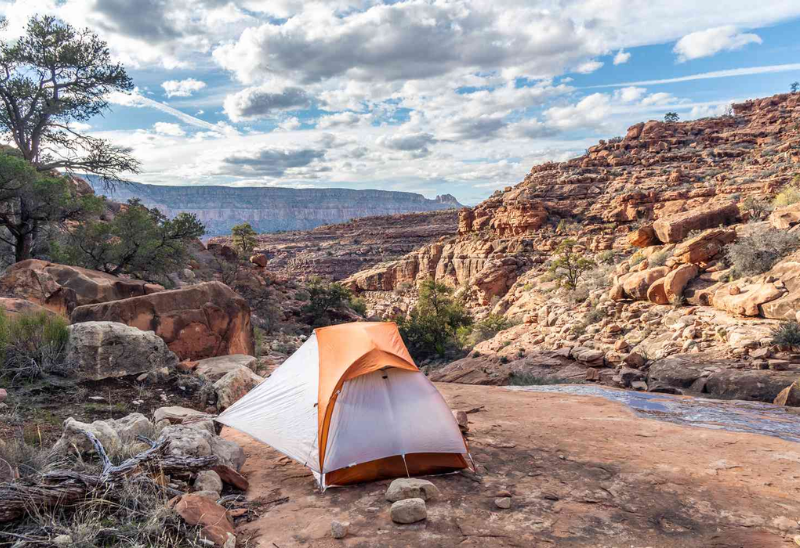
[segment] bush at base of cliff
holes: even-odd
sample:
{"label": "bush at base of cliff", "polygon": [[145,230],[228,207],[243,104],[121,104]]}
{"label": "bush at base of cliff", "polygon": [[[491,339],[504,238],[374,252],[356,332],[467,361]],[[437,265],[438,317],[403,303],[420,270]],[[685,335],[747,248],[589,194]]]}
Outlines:
{"label": "bush at base of cliff", "polygon": [[457,332],[458,341],[462,347],[469,348],[473,347],[481,342],[491,339],[499,332],[514,326],[516,322],[510,320],[499,314],[490,314],[489,316],[471,325],[459,328]]}
{"label": "bush at base of cliff", "polygon": [[794,204],[795,203],[800,202],[800,185],[796,177],[794,184],[785,187],[774,199],[773,204],[776,207],[781,207]]}
{"label": "bush at base of cliff", "polygon": [[800,347],[800,324],[796,321],[787,321],[783,322],[771,332],[771,341],[773,345],[795,348]]}
{"label": "bush at base of cliff", "polygon": [[361,299],[355,298],[350,290],[339,283],[326,281],[318,277],[314,277],[308,283],[306,289],[309,295],[308,302],[302,309],[302,313],[306,315],[310,325],[315,328],[353,320],[352,316],[355,314],[363,316],[366,311],[366,303]]}
{"label": "bush at base of cliff", "polygon": [[433,280],[427,280],[421,284],[419,291],[419,301],[407,318],[401,318],[397,320],[400,332],[410,352],[415,359],[424,359],[443,356],[451,349],[459,349],[460,345],[457,335],[459,329],[472,325],[473,319],[462,301],[453,297],[453,289]]}
{"label": "bush at base of cliff", "polygon": [[45,312],[32,313],[9,317],[0,309],[0,357],[2,361],[0,376],[13,384],[34,379],[46,374],[58,373],[62,374],[68,372],[69,366],[65,360],[65,351],[69,336],[67,321],[61,317]]}
{"label": "bush at base of cliff", "polygon": [[800,241],[796,234],[773,229],[761,229],[741,238],[727,247],[726,257],[732,268],[735,277],[750,276],[761,274],[768,271],[782,258],[798,248]]}

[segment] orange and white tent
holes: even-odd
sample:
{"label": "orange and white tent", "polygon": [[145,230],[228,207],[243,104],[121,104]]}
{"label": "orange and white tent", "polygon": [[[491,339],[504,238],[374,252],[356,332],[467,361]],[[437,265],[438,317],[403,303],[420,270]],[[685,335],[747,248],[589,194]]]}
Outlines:
{"label": "orange and white tent", "polygon": [[218,421],[252,436],[311,469],[322,488],[385,478],[438,473],[467,468],[467,447],[452,413],[439,392],[414,363],[395,324],[359,322],[316,329],[310,338],[268,378],[218,417]]}

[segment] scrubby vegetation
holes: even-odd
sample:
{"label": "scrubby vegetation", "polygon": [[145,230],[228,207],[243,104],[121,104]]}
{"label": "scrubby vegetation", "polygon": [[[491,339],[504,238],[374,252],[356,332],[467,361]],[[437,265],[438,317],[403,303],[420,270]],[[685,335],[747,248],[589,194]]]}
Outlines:
{"label": "scrubby vegetation", "polygon": [[561,242],[555,251],[557,257],[550,263],[549,272],[552,278],[557,282],[560,287],[565,287],[568,289],[575,289],[586,271],[590,270],[597,265],[591,260],[586,258],[581,254],[574,251],[577,246],[577,241],[568,238]]}
{"label": "scrubby vegetation", "polygon": [[256,236],[258,235],[249,223],[243,223],[232,227],[231,232],[234,248],[243,256],[249,255],[254,250],[257,243]]}
{"label": "scrubby vegetation", "polygon": [[795,203],[800,202],[800,182],[796,178],[794,183],[785,187],[781,192],[777,194],[773,202],[774,207],[781,207],[794,204]]}
{"label": "scrubby vegetation", "polygon": [[463,326],[457,330],[457,338],[460,345],[465,348],[470,348],[484,341],[492,338],[499,332],[514,326],[516,323],[501,315],[497,314],[491,314],[483,319],[473,324]]}
{"label": "scrubby vegetation", "polygon": [[564,378],[539,376],[528,372],[510,372],[508,384],[511,386],[539,386],[563,384],[578,384],[580,382]]}
{"label": "scrubby vegetation", "polygon": [[146,280],[159,281],[168,273],[183,267],[188,259],[187,244],[205,234],[205,227],[193,214],[181,213],[171,220],[154,208],[148,208],[136,199],[130,201],[110,221],[98,220],[85,221],[68,232],[63,243],[55,246],[52,255],[57,261],[106,272],[113,275],[126,274]]}
{"label": "scrubby vegetation", "polygon": [[772,331],[771,336],[773,345],[795,348],[800,347],[800,324],[796,321],[784,321]]}
{"label": "scrubby vegetation", "polygon": [[32,313],[9,316],[0,308],[0,359],[2,363],[0,378],[13,385],[41,377],[47,374],[64,374],[71,368],[65,361],[64,355],[69,338],[68,324],[64,318],[47,312]]}
{"label": "scrubby vegetation", "polygon": [[452,288],[432,280],[427,280],[419,287],[419,301],[407,318],[397,318],[398,326],[408,349],[415,359],[425,359],[437,356],[444,356],[448,350],[459,348],[458,333],[459,329],[472,325],[474,321],[461,299],[454,296]]}
{"label": "scrubby vegetation", "polygon": [[726,252],[726,259],[732,267],[734,276],[737,277],[758,275],[771,269],[774,264],[800,246],[800,241],[796,234],[769,228],[762,228],[742,237],[736,242],[728,246]]}
{"label": "scrubby vegetation", "polygon": [[366,311],[366,303],[361,299],[355,298],[352,292],[341,284],[327,281],[318,277],[314,277],[306,284],[309,297],[307,304],[302,308],[302,312],[307,316],[310,325],[314,327],[321,327],[337,323],[347,318],[347,309],[362,314]]}

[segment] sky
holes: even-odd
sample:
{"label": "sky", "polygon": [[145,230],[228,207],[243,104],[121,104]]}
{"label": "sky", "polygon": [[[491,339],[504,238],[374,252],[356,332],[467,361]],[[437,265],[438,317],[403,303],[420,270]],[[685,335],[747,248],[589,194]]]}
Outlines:
{"label": "sky", "polygon": [[10,41],[21,34],[30,15],[50,13],[77,27],[89,27],[107,41],[115,59],[123,63],[137,86],[132,94],[111,94],[109,112],[75,128],[131,148],[143,167],[133,180],[155,184],[373,188],[419,192],[431,198],[446,192],[471,206],[498,189],[520,182],[535,164],[578,156],[599,140],[624,135],[628,126],[676,111],[683,121],[723,114],[731,103],[787,91],[800,74],[800,4],[797,0],[721,1],[673,0],[355,0],[0,0],[0,11],[9,22],[0,38]]}

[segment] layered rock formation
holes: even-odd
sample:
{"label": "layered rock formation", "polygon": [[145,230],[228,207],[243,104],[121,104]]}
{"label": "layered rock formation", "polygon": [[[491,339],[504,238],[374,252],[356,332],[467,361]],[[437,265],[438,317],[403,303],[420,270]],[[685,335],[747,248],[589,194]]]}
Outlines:
{"label": "layered rock formation", "polygon": [[183,211],[194,214],[205,224],[208,236],[227,235],[232,227],[243,222],[249,222],[256,231],[262,233],[289,230],[308,230],[322,225],[344,222],[361,217],[441,210],[462,207],[452,195],[437,196],[433,201],[417,193],[375,190],[331,189],[299,189],[255,187],[193,186],[165,186],[134,183],[117,185],[112,191],[107,189],[99,182],[88,176],[98,194],[104,194],[115,201],[124,202],[132,198],[139,198],[147,207],[156,207],[169,218]]}

